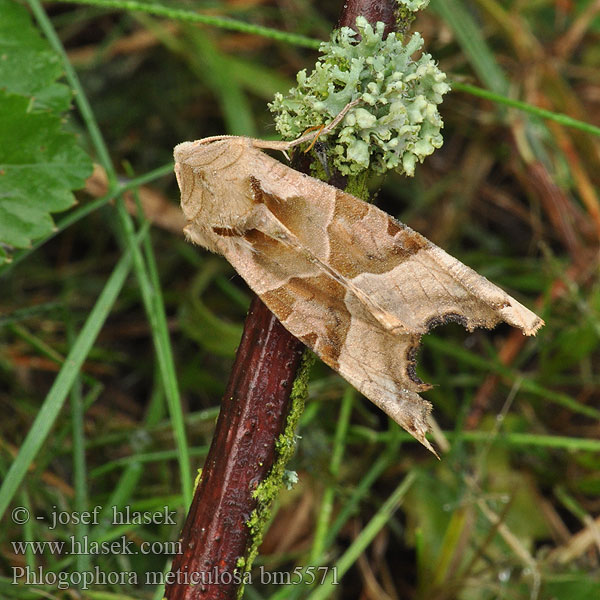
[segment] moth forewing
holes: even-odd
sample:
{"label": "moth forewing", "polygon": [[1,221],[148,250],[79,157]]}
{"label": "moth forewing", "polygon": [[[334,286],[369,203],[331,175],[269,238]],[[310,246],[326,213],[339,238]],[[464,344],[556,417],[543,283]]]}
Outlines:
{"label": "moth forewing", "polygon": [[292,334],[299,338],[324,361],[431,450],[426,438],[430,405],[418,395],[429,387],[416,376],[415,359],[421,334],[446,321],[457,321],[467,328],[492,327],[502,320],[522,329],[529,336],[544,324],[537,316],[492,283],[380,209],[327,184],[292,169],[260,151],[262,147],[285,151],[291,144],[230,136],[221,136],[180,144],[175,148],[176,174],[182,194],[182,208],[188,221],[185,230],[190,240],[224,256]]}

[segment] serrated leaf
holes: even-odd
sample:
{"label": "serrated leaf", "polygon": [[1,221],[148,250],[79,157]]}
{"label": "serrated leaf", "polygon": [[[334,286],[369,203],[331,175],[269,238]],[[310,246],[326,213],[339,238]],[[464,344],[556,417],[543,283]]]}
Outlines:
{"label": "serrated leaf", "polygon": [[22,6],[13,0],[0,0],[0,68],[0,88],[8,92],[31,96],[50,85],[62,74],[62,67],[60,59],[52,50],[32,24],[28,11]]}
{"label": "serrated leaf", "polygon": [[49,212],[64,211],[76,202],[70,190],[82,186],[91,172],[91,163],[85,153],[76,143],[74,135],[62,132],[62,121],[59,115],[47,112],[29,113],[30,101],[25,97],[0,92],[0,241],[15,247],[23,248],[30,245],[31,240],[50,233],[54,227]]}
{"label": "serrated leaf", "polygon": [[60,83],[55,83],[36,92],[34,98],[33,110],[49,110],[57,112],[66,112],[71,106],[72,93],[69,87]]}
{"label": "serrated leaf", "polygon": [[8,261],[10,248],[27,248],[35,240],[48,235],[55,227],[50,213],[66,210],[76,202],[71,190],[83,187],[86,178],[92,173],[91,160],[77,144],[75,136],[63,130],[64,120],[60,113],[69,108],[72,90],[55,80],[62,74],[61,60],[36,30],[26,9],[12,0],[0,0],[0,122],[0,265]]}

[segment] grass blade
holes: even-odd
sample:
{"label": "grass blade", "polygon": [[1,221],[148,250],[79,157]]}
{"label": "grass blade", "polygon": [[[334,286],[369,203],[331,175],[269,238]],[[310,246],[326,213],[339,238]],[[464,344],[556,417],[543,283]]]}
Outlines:
{"label": "grass blade", "polygon": [[[48,435],[78,375],[81,368],[113,306],[119,294],[131,267],[131,256],[128,252],[119,261],[108,280],[66,359],[65,363],[54,382],[22,446],[16,459],[11,466],[0,489],[0,520],[9,505],[30,466]],[[144,227],[137,236],[137,244],[146,235],[148,227]]]}

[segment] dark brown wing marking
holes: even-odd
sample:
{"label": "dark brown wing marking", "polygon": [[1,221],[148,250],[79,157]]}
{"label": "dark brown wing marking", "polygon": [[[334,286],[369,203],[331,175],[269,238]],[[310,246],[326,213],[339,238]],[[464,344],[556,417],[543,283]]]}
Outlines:
{"label": "dark brown wing marking", "polygon": [[[331,251],[331,263],[333,268],[351,279],[363,273],[381,274],[391,270],[426,246],[427,242],[423,237],[405,227],[380,211],[375,211],[367,204],[339,190],[335,198],[335,208],[334,217],[328,228]],[[380,231],[373,231],[374,220],[379,221]]]}
{"label": "dark brown wing marking", "polygon": [[[284,325],[293,314],[296,319],[300,321],[304,318],[311,321],[311,326],[315,331],[315,335],[311,334],[300,338],[319,355],[328,365],[337,370],[340,366],[338,360],[344,344],[351,322],[351,316],[344,302],[346,288],[328,276],[324,274],[313,277],[293,277],[284,285],[274,290],[263,293],[261,297],[265,303],[280,319]],[[313,313],[302,315],[304,307],[314,308],[316,305],[322,309],[318,311],[319,323],[312,323],[312,318]]]}

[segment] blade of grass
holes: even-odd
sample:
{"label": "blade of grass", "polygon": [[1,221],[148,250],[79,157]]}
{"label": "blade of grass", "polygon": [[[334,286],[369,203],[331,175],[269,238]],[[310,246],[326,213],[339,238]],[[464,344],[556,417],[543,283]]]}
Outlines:
{"label": "blade of grass", "polygon": [[[600,440],[587,438],[576,438],[564,436],[546,435],[512,432],[501,432],[496,439],[496,443],[516,447],[529,446],[560,449],[571,451],[600,452]],[[418,443],[410,434],[403,432],[378,432],[363,426],[353,425],[348,432],[351,443],[359,442],[373,444],[387,441],[393,436],[397,435],[398,439],[404,442]],[[443,431],[444,436],[451,440],[458,438],[462,441],[478,443],[489,441],[490,431]]]}
{"label": "blade of grass", "polygon": [[504,94],[508,92],[509,84],[502,70],[497,63],[493,53],[481,35],[481,29],[475,22],[471,14],[459,0],[432,0],[430,5],[433,11],[440,15],[445,22],[449,25],[454,32],[460,45],[481,81],[490,89],[498,93]]}
{"label": "blade of grass", "polygon": [[[80,370],[115,302],[130,270],[132,257],[127,252],[117,264],[108,280],[66,359],[25,439],[15,460],[12,464],[0,489],[0,520],[14,496],[26,473],[49,433]],[[137,235],[137,244],[145,236],[149,227],[144,227]]]}
{"label": "blade of grass", "polygon": [[[12,324],[7,327],[13,334],[27,343],[41,355],[46,357],[53,361],[57,364],[61,366],[64,364],[65,360],[63,356],[46,343],[36,336],[32,334],[21,325]],[[84,382],[91,386],[97,386],[98,382],[97,379],[87,374],[80,374],[81,377]]]}
{"label": "blade of grass", "polygon": [[276,93],[293,87],[296,83],[292,79],[281,75],[262,64],[236,56],[221,55],[227,62],[229,72],[234,80],[253,94],[270,102]]}
{"label": "blade of grass", "polygon": [[66,1],[71,4],[81,4],[95,6],[109,9],[124,10],[134,12],[142,12],[148,14],[186,22],[202,24],[217,27],[228,30],[257,35],[290,44],[314,49],[318,49],[320,41],[296,34],[284,32],[266,27],[247,23],[229,18],[202,14],[188,10],[165,7],[159,4],[153,4],[128,0],[52,0],[56,1]]}
{"label": "blade of grass", "polygon": [[[403,432],[393,423],[391,429],[382,442],[387,444],[386,448],[379,456],[354,489],[351,495],[343,505],[336,518],[328,529],[325,541],[323,545],[324,552],[334,544],[336,537],[352,515],[356,514],[360,503],[368,494],[373,485],[386,469],[397,460],[399,444]],[[296,585],[291,588],[285,587],[271,597],[271,600],[295,600],[306,594],[306,590],[303,585]],[[317,566],[325,565],[326,557],[324,553],[315,559],[312,565]],[[411,435],[406,433],[406,440],[413,439]]]}
{"label": "blade of grass", "polygon": [[[82,377],[76,376],[70,393],[71,407],[71,417],[73,473],[73,482],[75,494],[73,505],[74,510],[78,515],[89,509],[89,505],[85,443],[84,418],[85,412],[84,401],[82,391]],[[75,558],[75,566],[78,572],[87,572],[91,567],[90,555],[86,553],[78,553]],[[74,538],[83,543],[89,533],[89,526],[83,518],[75,525]],[[73,346],[75,339],[75,333],[72,319],[69,312],[65,311],[67,327],[67,335],[69,346]]]}
{"label": "blade of grass", "polygon": [[15,310],[8,314],[0,316],[0,327],[17,323],[24,320],[51,312],[56,312],[63,307],[62,302],[47,302]]}
{"label": "blade of grass", "polygon": [[568,395],[548,389],[534,381],[501,364],[482,357],[439,338],[428,335],[424,341],[425,345],[442,352],[483,370],[495,372],[513,382],[518,378],[522,378],[521,385],[522,390],[541,397],[550,402],[557,404],[575,412],[596,419],[600,419],[600,410],[581,404]]}
{"label": "blade of grass", "polygon": [[[177,454],[176,450],[168,450],[149,452],[143,452],[141,451],[133,455],[113,460],[102,465],[92,470],[89,475],[90,479],[97,478],[125,466],[126,470],[137,465],[143,465],[154,462],[166,462],[177,458]],[[208,452],[208,445],[195,447],[190,447],[190,456],[205,457]],[[111,506],[116,503],[106,502],[107,506]]]}
{"label": "blade of grass", "polygon": [[[327,548],[333,544],[336,536],[353,514],[355,514],[361,501],[366,495],[380,475],[392,464],[397,460],[398,453],[401,436],[403,432],[397,427],[395,423],[390,422],[390,429],[386,448],[359,483],[348,500],[341,509],[335,520],[328,531],[325,546]],[[408,437],[412,437],[409,433]]]}
{"label": "blade of grass", "polygon": [[[36,539],[36,534],[35,529],[38,524],[32,519],[28,519],[23,525],[22,529],[23,533],[22,540],[32,540]],[[33,509],[31,505],[29,495],[25,488],[19,493],[20,505],[26,509],[30,515]],[[32,548],[28,546],[25,552],[25,564],[31,569],[35,569],[36,563],[36,556],[34,553]]]}
{"label": "blade of grass", "polygon": [[480,88],[469,84],[453,81],[451,85],[453,89],[465,92],[509,107],[518,109],[533,115],[556,122],[562,125],[586,132],[600,137],[600,128],[592,124],[580,121],[564,114],[554,112],[534,106],[525,102],[506,97],[491,91]]}
{"label": "blade of grass", "polygon": [[410,472],[402,481],[356,538],[343,555],[339,559],[333,568],[329,570],[327,576],[320,586],[308,596],[309,600],[324,600],[334,593],[336,580],[339,581],[369,545],[378,533],[384,528],[415,480],[416,476],[415,472]]}
{"label": "blade of grass", "polygon": [[335,492],[334,482],[338,480],[342,457],[344,452],[347,433],[354,400],[356,394],[353,388],[347,387],[342,398],[339,417],[338,417],[332,453],[330,462],[329,473],[331,479],[324,491],[318,515],[317,525],[309,560],[309,564],[314,565],[319,557],[324,552],[326,539],[333,507]]}
{"label": "blade of grass", "polygon": [[[193,485],[189,465],[189,456],[182,409],[175,371],[175,365],[169,338],[166,317],[160,288],[153,288],[142,254],[135,240],[134,228],[121,196],[116,203],[119,225],[122,235],[122,241],[131,254],[133,262],[133,266],[140,288],[143,304],[150,322],[154,345],[157,355],[179,453],[179,467],[184,499],[187,503],[191,502]],[[110,188],[117,186],[117,176],[111,161],[109,153],[90,105],[76,73],[67,56],[63,46],[44,10],[38,0],[27,0],[44,34],[53,48],[62,59],[66,77],[71,87],[75,92],[75,100],[83,118],[94,146],[107,175]]]}
{"label": "blade of grass", "polygon": [[256,136],[256,130],[248,99],[237,81],[229,71],[229,64],[204,31],[186,27],[188,46],[192,53],[194,69],[218,98],[220,109],[225,119],[226,131],[234,135]]}

